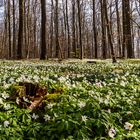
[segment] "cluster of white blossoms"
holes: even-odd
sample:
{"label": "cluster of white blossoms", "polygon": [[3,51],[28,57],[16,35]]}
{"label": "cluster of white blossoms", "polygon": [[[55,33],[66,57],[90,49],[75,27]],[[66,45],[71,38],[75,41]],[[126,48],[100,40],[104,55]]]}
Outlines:
{"label": "cluster of white blossoms", "polygon": [[4,104],[4,106],[3,106],[5,110],[9,110],[11,108],[10,104]]}
{"label": "cluster of white blossoms", "polygon": [[[110,138],[114,138],[116,134],[116,130],[112,128],[110,130],[109,128],[108,134]],[[132,129],[134,125],[128,122],[125,122],[124,128],[127,130],[132,130]]]}
{"label": "cluster of white blossoms", "polygon": [[67,78],[62,76],[57,79],[61,82],[61,83],[66,82]]}
{"label": "cluster of white blossoms", "polygon": [[5,92],[1,93],[2,98],[4,99],[8,99],[10,97],[9,94],[4,91]]}

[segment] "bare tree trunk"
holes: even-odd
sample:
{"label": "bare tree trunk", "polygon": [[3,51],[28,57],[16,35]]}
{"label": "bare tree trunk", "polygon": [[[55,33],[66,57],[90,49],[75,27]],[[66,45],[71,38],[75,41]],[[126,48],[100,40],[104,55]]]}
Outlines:
{"label": "bare tree trunk", "polygon": [[58,0],[55,0],[55,41],[56,45],[55,43],[56,48],[56,52],[55,57],[57,58],[61,57],[59,55],[59,50],[60,52],[59,47],[60,49],[59,42],[59,30],[58,32],[59,27],[58,16]]}
{"label": "bare tree trunk", "polygon": [[15,26],[15,19],[16,21],[15,16],[15,0],[13,0],[13,51],[12,49],[13,55],[13,59],[17,58],[16,57],[16,26],[15,28],[16,24]]}
{"label": "bare tree trunk", "polygon": [[112,62],[114,63],[118,62],[116,60],[116,57],[114,51],[113,44],[112,40],[111,29],[108,17],[107,6],[107,2],[108,1],[104,0],[104,4],[102,5],[104,5],[104,9],[106,22],[107,30],[108,40],[110,45],[112,58]]}
{"label": "bare tree trunk", "polygon": [[98,49],[97,51],[98,47],[97,44],[98,46],[97,41],[97,35],[96,22],[96,13],[95,4],[96,4],[95,0],[92,0],[93,4],[93,27],[94,37],[94,41],[95,55],[95,59],[99,58],[98,57]]}
{"label": "bare tree trunk", "polygon": [[40,58],[41,60],[45,60],[46,58],[46,0],[41,0],[41,48],[40,52],[41,50],[40,54]]}
{"label": "bare tree trunk", "polygon": [[121,39],[121,31],[120,18],[119,13],[118,0],[115,0],[116,11],[117,19],[117,41],[119,49],[119,57],[122,57],[122,52]]}
{"label": "bare tree trunk", "polygon": [[73,53],[73,57],[76,57],[76,48],[75,35],[75,0],[72,0],[72,47]]}
{"label": "bare tree trunk", "polygon": [[127,48],[127,57],[129,58],[133,58],[133,53],[132,44],[131,35],[132,37],[131,33],[131,29],[130,14],[130,4],[129,0],[122,0],[122,5],[123,19],[123,57],[125,57],[125,51]]}
{"label": "bare tree trunk", "polygon": [[103,3],[104,0],[100,0],[101,10],[101,20],[102,24],[101,22],[102,30],[102,47],[103,55],[103,59],[106,59],[107,57],[107,47],[106,44],[107,46],[106,41],[106,30],[105,26],[106,28],[105,23],[105,12],[103,6],[104,8]]}
{"label": "bare tree trunk", "polygon": [[9,40],[8,49],[9,47],[8,52],[8,57],[10,60],[12,55],[11,52],[12,54],[11,43],[11,10],[10,6],[11,8],[10,0],[8,0],[8,7],[7,5],[8,9],[8,34],[9,32],[8,37],[8,42]]}
{"label": "bare tree trunk", "polygon": [[70,53],[71,49],[71,45],[70,38],[70,33],[69,24],[69,20],[68,16],[69,18],[68,13],[68,0],[66,0],[66,19],[67,31],[68,45],[68,58],[72,57],[70,56],[71,52]]}
{"label": "bare tree trunk", "polygon": [[27,14],[27,23],[26,21],[27,27],[27,53],[26,58],[29,59],[30,55],[30,44],[31,46],[30,41],[30,33],[31,35],[30,27],[31,29],[30,22],[30,0],[28,0]]}
{"label": "bare tree trunk", "polygon": [[80,0],[77,0],[78,16],[78,23],[79,27],[78,25],[79,31],[79,39],[80,53],[80,59],[83,59],[84,55],[83,54],[83,48],[82,39],[82,35],[81,22],[81,11]]}
{"label": "bare tree trunk", "polygon": [[34,7],[33,6],[34,19],[34,58],[36,58],[37,44],[36,33],[37,35],[37,27],[36,23],[37,23],[36,10],[37,4],[37,0],[35,0]]}
{"label": "bare tree trunk", "polygon": [[23,11],[24,7],[24,0],[19,0],[19,25],[18,38],[17,54],[17,59],[22,59],[22,55],[23,41],[23,19],[24,21],[23,17],[23,13],[24,9]]}

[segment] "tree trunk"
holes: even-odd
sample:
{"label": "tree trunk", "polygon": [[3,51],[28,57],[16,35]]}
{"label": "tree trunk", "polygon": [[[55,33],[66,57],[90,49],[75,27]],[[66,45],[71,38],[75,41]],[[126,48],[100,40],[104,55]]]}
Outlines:
{"label": "tree trunk", "polygon": [[23,11],[24,7],[24,0],[19,0],[19,25],[18,38],[17,54],[17,59],[22,59],[22,55],[23,41],[23,15],[24,9]]}
{"label": "tree trunk", "polygon": [[96,11],[95,7],[96,1],[94,0],[92,0],[93,4],[93,27],[94,37],[94,41],[95,55],[95,59],[99,58],[98,57],[98,53],[97,50],[98,52],[97,48],[98,50],[97,41],[97,35],[96,22]]}
{"label": "tree trunk", "polygon": [[122,0],[122,5],[123,19],[123,57],[125,57],[125,52],[127,49],[127,57],[129,58],[133,58],[133,51],[132,47],[131,32],[131,27],[130,12],[130,1],[128,0]]}
{"label": "tree trunk", "polygon": [[118,0],[115,0],[116,11],[117,21],[117,42],[119,50],[119,57],[122,57],[122,52],[121,39],[121,32],[120,19],[119,13]]}
{"label": "tree trunk", "polygon": [[8,37],[8,42],[9,40],[8,49],[9,47],[8,52],[8,57],[10,60],[12,55],[11,52],[12,54],[11,43],[11,10],[10,6],[11,8],[10,0],[8,0],[8,7],[7,5],[8,9],[8,34],[9,32]]}
{"label": "tree trunk", "polygon": [[105,18],[105,12],[103,6],[104,8],[103,3],[104,0],[100,0],[101,8],[101,19],[102,33],[102,47],[103,55],[103,59],[106,59],[107,57],[107,47],[106,44],[107,46],[106,41],[106,31]]}
{"label": "tree trunk", "polygon": [[59,28],[58,15],[58,0],[55,0],[55,41],[56,45],[55,43],[56,49],[55,57],[58,58],[59,58],[59,50],[60,52],[59,47],[60,49],[59,42]]}
{"label": "tree trunk", "polygon": [[79,39],[80,53],[80,59],[83,59],[84,55],[83,54],[83,48],[82,39],[82,35],[81,22],[81,11],[80,0],[77,0],[78,16],[78,21],[79,35]]}
{"label": "tree trunk", "polygon": [[40,58],[41,60],[45,60],[46,58],[46,0],[41,0],[41,45],[40,43],[41,47],[40,54]]}
{"label": "tree trunk", "polygon": [[115,52],[114,51],[112,39],[111,28],[110,23],[108,18],[107,5],[107,1],[105,0],[103,1],[104,5],[103,3],[104,7],[104,8],[106,23],[107,29],[108,41],[110,45],[111,50],[112,62],[114,63],[118,62],[116,60]]}
{"label": "tree trunk", "polygon": [[76,57],[76,48],[75,35],[75,0],[72,0],[72,47],[73,53],[73,57]]}
{"label": "tree trunk", "polygon": [[13,51],[12,49],[13,55],[13,59],[17,58],[16,57],[16,29],[15,25],[16,27],[15,22],[15,0],[13,0]]}

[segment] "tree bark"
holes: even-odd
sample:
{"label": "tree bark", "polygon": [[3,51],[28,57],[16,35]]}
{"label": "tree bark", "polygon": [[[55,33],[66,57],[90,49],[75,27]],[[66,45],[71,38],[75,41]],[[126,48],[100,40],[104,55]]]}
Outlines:
{"label": "tree bark", "polygon": [[133,58],[133,54],[132,41],[131,27],[130,14],[130,1],[128,0],[122,0],[122,5],[123,19],[123,57],[125,57],[125,52],[127,49],[127,57],[129,58]]}
{"label": "tree bark", "polygon": [[46,58],[46,0],[41,0],[41,45],[40,43],[41,47],[40,54],[40,58],[41,60],[45,60]]}
{"label": "tree bark", "polygon": [[24,7],[24,0],[19,0],[19,25],[18,38],[17,54],[17,59],[22,59],[22,55],[23,41],[23,19],[24,21],[23,16],[24,9],[23,11]]}

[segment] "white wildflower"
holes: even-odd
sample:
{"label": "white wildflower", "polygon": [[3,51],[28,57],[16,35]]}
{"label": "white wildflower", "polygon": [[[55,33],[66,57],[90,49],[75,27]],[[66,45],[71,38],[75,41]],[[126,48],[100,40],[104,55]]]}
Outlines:
{"label": "white wildflower", "polygon": [[134,96],[131,96],[128,98],[133,99],[134,99]]}
{"label": "white wildflower", "polygon": [[94,84],[98,87],[102,87],[102,86],[101,82],[98,82]]}
{"label": "white wildflower", "polygon": [[48,115],[44,115],[44,119],[46,122],[50,120],[52,118]]}
{"label": "white wildflower", "polygon": [[2,98],[5,99],[9,98],[10,97],[9,94],[8,94],[5,92],[2,93]]}
{"label": "white wildflower", "polygon": [[11,108],[10,104],[4,104],[4,108],[5,110],[9,110]]}
{"label": "white wildflower", "polygon": [[123,81],[121,81],[120,84],[121,86],[125,87],[126,83]]}
{"label": "white wildflower", "polygon": [[86,122],[87,120],[87,116],[82,116],[82,121]]}
{"label": "white wildflower", "polygon": [[10,84],[6,84],[5,82],[4,87],[6,89],[7,89],[12,85]]}
{"label": "white wildflower", "polygon": [[91,97],[95,94],[93,90],[91,90],[88,92]]}
{"label": "white wildflower", "polygon": [[104,82],[102,82],[103,86],[104,86],[108,85]]}
{"label": "white wildflower", "polygon": [[103,98],[99,98],[99,103],[104,103],[104,102]]}
{"label": "white wildflower", "polygon": [[115,83],[118,83],[118,78],[115,78]]}
{"label": "white wildflower", "polygon": [[105,99],[104,102],[107,106],[109,104],[109,100],[107,99]]}
{"label": "white wildflower", "polygon": [[135,101],[133,101],[133,104],[137,104],[137,102]]}
{"label": "white wildflower", "polygon": [[76,88],[76,84],[75,83],[71,85],[72,88]]}
{"label": "white wildflower", "polygon": [[57,78],[58,78],[58,75],[55,74],[54,77]]}
{"label": "white wildflower", "polygon": [[65,77],[61,77],[57,79],[61,82],[65,82],[66,80],[66,78]]}
{"label": "white wildflower", "polygon": [[86,103],[81,101],[82,102],[78,103],[78,105],[80,108],[84,108],[86,105]]}
{"label": "white wildflower", "polygon": [[35,119],[35,120],[39,118],[39,116],[34,113],[33,112],[32,118]]}
{"label": "white wildflower", "polygon": [[128,122],[127,123],[126,121],[124,126],[126,130],[131,130],[132,129],[134,125]]}
{"label": "white wildflower", "polygon": [[110,90],[108,92],[109,97],[110,96],[114,93]]}
{"label": "white wildflower", "polygon": [[107,100],[111,99],[110,98],[110,95],[106,95]]}
{"label": "white wildflower", "polygon": [[16,103],[19,105],[20,104],[20,100],[18,96],[16,99]]}
{"label": "white wildflower", "polygon": [[12,76],[9,80],[9,82],[13,83],[14,82],[14,78]]}
{"label": "white wildflower", "polygon": [[40,78],[39,78],[36,74],[33,78],[35,82],[38,82]]}
{"label": "white wildflower", "polygon": [[51,103],[50,102],[47,106],[48,109],[50,109],[56,104]]}
{"label": "white wildflower", "polygon": [[8,121],[4,121],[3,125],[4,123],[4,127],[8,127],[10,124],[10,122]]}
{"label": "white wildflower", "polygon": [[108,109],[107,112],[110,113],[111,113],[111,109]]}
{"label": "white wildflower", "polygon": [[31,102],[27,99],[29,98],[23,97],[23,100],[28,103]]}
{"label": "white wildflower", "polygon": [[128,115],[132,115],[133,113],[130,111],[127,112]]}
{"label": "white wildflower", "polygon": [[116,134],[116,130],[112,128],[108,131],[108,134],[110,138],[114,138],[114,137]]}

